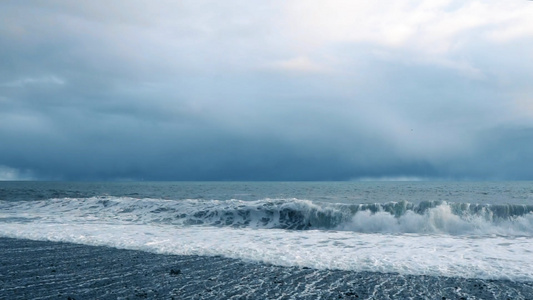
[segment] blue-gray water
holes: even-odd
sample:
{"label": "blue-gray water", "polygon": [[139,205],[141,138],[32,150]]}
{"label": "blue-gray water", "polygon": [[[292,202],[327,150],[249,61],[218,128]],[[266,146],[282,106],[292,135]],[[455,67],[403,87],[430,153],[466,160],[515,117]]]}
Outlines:
{"label": "blue-gray water", "polygon": [[17,200],[41,200],[66,197],[81,198],[100,196],[125,196],[137,198],[186,199],[212,199],[221,200],[236,199],[248,201],[269,198],[293,198],[319,201],[345,203],[384,203],[392,201],[408,201],[414,203],[436,200],[453,202],[497,204],[533,204],[533,182],[385,182],[201,182],[31,182],[24,181],[20,182],[0,182],[0,200],[12,201]]}

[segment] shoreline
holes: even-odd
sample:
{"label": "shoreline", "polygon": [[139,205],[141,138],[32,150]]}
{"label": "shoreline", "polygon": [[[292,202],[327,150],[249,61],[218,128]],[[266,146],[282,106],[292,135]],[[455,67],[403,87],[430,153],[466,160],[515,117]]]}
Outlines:
{"label": "shoreline", "polygon": [[220,257],[166,255],[98,246],[90,246],[57,242],[25,240],[0,237],[0,299],[198,299],[414,299],[533,299],[533,282],[515,282],[504,280],[490,280],[342,271],[338,270],[317,270],[306,268],[277,266]]}

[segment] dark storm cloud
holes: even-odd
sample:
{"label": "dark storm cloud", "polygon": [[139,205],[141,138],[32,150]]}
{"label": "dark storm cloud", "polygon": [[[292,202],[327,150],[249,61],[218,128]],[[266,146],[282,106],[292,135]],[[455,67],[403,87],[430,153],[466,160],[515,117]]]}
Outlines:
{"label": "dark storm cloud", "polygon": [[[322,14],[294,8],[298,1],[258,6],[239,1],[224,5],[208,1],[186,2],[116,1],[110,4],[97,1],[73,4],[67,1],[3,2],[0,6],[0,159],[0,179],[131,180],[344,180],[364,178],[531,179],[532,147],[533,107],[530,96],[531,64],[515,57],[528,55],[533,43],[528,32],[514,32],[515,28],[529,28],[526,17],[500,24],[490,3],[478,12],[486,24],[464,23],[460,17],[464,10],[441,10],[440,4],[379,11],[366,4],[359,8],[341,0],[326,6]],[[399,33],[370,20],[377,19],[396,22],[401,15],[406,29],[431,28],[432,32]],[[367,10],[369,23],[356,24],[345,12],[356,14]],[[415,13],[436,13],[428,17],[426,27],[417,27]],[[442,28],[440,13],[452,20]],[[511,13],[525,9],[510,6],[503,13]],[[323,24],[318,28],[307,22],[312,19]],[[460,39],[468,35],[474,43]]]}

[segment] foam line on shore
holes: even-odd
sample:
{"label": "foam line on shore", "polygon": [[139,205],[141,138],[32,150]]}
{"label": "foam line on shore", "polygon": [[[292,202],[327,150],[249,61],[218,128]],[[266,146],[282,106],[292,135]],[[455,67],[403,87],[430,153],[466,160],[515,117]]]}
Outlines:
{"label": "foam line on shore", "polygon": [[0,282],[4,283],[0,295],[2,299],[76,299],[156,298],[169,299],[286,299],[372,299],[406,298],[429,299],[524,299],[533,294],[533,283],[498,280],[467,279],[448,277],[420,276],[327,270],[319,270],[295,267],[283,267],[218,257],[159,255],[146,252],[63,243],[0,238],[0,262]]}

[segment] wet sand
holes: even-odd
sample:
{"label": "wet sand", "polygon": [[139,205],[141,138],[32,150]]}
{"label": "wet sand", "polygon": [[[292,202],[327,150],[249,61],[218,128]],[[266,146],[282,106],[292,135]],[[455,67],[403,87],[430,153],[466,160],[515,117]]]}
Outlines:
{"label": "wet sand", "polygon": [[305,268],[275,266],[217,257],[162,255],[130,250],[62,243],[0,238],[0,299],[212,299],[533,299],[533,283],[501,280],[488,280],[373,273],[332,270],[316,270]]}

